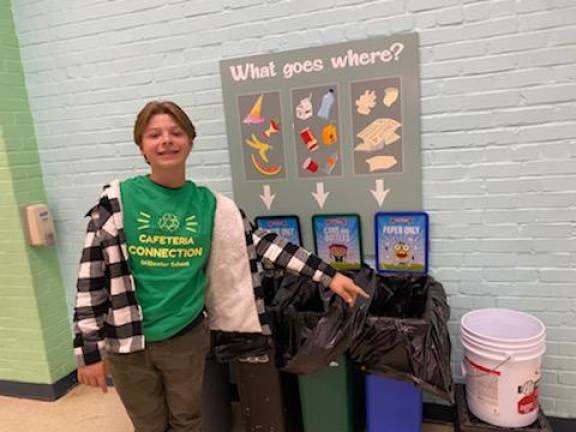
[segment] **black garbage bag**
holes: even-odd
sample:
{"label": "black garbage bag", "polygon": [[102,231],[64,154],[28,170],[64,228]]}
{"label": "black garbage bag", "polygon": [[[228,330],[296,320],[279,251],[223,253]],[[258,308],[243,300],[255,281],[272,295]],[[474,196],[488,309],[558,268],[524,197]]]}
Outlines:
{"label": "black garbage bag", "polygon": [[[217,362],[222,363],[238,360],[243,360],[248,361],[253,358],[260,362],[263,357],[270,356],[274,346],[271,336],[258,333],[250,333],[211,331],[211,349],[210,354],[215,358]],[[261,294],[267,307],[269,306],[280,287],[285,274],[285,270],[269,269],[262,273]],[[271,320],[271,316],[268,312],[264,319],[268,324]]]}
{"label": "black garbage bag", "polygon": [[386,276],[373,273],[373,277],[377,282],[366,287],[371,295],[367,314],[361,331],[356,334],[349,350],[350,357],[371,373],[412,382],[421,388],[450,402],[454,402],[454,389],[450,365],[451,344],[447,324],[450,314],[446,296],[442,285],[430,276],[424,275],[392,275]]}
{"label": "black garbage bag", "polygon": [[[367,303],[359,300],[354,307],[350,307],[338,295],[307,278],[285,273],[270,307],[273,317],[273,332],[277,355],[276,358],[277,366],[287,372],[301,374],[312,373],[324,367],[341,356],[349,347],[356,333],[362,329],[367,309]],[[369,273],[365,270],[349,275],[355,279],[357,284],[362,285],[373,283]]]}
{"label": "black garbage bag", "polygon": [[273,344],[270,336],[259,333],[250,333],[210,331],[211,341],[211,349],[210,353],[214,356],[217,362],[222,363],[238,360],[265,356],[269,353],[273,346]]}
{"label": "black garbage bag", "polygon": [[281,287],[285,276],[287,272],[285,269],[274,268],[265,270],[261,273],[261,287],[262,291],[261,293],[264,300],[265,305],[268,309],[272,304],[274,299]]}

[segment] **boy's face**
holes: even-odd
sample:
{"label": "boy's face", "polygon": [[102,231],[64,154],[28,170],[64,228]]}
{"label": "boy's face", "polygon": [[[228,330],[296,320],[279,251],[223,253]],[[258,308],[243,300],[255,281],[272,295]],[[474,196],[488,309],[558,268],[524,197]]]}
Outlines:
{"label": "boy's face", "polygon": [[163,169],[184,166],[192,147],[191,141],[186,133],[170,115],[166,114],[157,114],[151,118],[143,134],[140,149],[142,154],[148,161],[152,169]]}

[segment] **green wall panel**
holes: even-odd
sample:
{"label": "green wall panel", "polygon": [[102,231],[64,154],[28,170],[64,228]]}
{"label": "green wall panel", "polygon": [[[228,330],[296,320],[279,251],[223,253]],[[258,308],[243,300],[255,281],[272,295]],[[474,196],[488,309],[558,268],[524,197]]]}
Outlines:
{"label": "green wall panel", "polygon": [[47,201],[36,143],[34,125],[29,107],[23,70],[9,0],[0,0],[0,298],[0,380],[47,384],[52,384],[65,376],[75,368],[71,345],[72,338],[66,303],[66,297],[56,253],[52,247],[33,248],[27,245],[20,213],[23,205]]}

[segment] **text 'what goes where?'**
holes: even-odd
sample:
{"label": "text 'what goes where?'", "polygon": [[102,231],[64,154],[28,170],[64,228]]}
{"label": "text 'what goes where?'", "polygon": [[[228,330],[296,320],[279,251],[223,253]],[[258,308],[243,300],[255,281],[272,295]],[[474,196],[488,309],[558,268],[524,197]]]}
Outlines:
{"label": "text 'what goes where?'", "polygon": [[280,70],[283,78],[290,79],[295,76],[305,73],[320,72],[324,70],[326,62],[334,70],[350,67],[366,66],[381,63],[386,63],[399,60],[400,54],[405,47],[402,43],[396,42],[387,49],[370,51],[358,52],[351,49],[347,50],[344,54],[330,57],[327,62],[323,58],[304,59],[285,63],[279,68],[274,60],[258,64],[251,62],[229,66],[229,70],[233,80],[237,82],[241,81],[273,78],[277,77]]}

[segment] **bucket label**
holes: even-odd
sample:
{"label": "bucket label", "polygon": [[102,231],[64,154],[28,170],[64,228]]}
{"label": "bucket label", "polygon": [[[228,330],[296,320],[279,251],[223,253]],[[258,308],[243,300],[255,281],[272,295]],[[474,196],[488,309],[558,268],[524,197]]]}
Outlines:
{"label": "bucket label", "polygon": [[538,387],[539,381],[528,380],[525,383],[518,387],[518,392],[520,395],[524,395],[518,402],[518,414],[528,414],[532,412],[538,408],[539,404],[539,389]]}
{"label": "bucket label", "polygon": [[465,367],[467,379],[467,392],[475,398],[479,402],[490,406],[491,407],[498,407],[498,384],[501,373],[500,371],[494,370],[481,365],[465,357]]}

